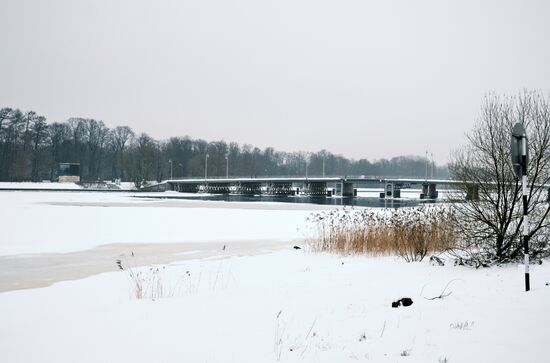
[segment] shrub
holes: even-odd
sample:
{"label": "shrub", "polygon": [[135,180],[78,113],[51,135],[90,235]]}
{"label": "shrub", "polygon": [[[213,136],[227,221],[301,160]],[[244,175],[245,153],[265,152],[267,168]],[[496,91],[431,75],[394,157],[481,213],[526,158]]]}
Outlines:
{"label": "shrub", "polygon": [[420,261],[429,253],[446,251],[455,245],[455,236],[452,211],[445,207],[423,206],[415,208],[405,208],[392,210],[354,209],[347,209],[328,211],[313,214],[309,219],[313,224],[315,236],[311,242],[312,250],[352,254],[386,255],[395,254],[403,258],[408,262],[415,261]]}

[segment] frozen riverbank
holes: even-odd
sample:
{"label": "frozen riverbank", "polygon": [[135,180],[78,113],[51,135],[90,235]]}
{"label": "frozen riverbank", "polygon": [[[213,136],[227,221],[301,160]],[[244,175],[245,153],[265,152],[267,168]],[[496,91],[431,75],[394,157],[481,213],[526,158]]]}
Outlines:
{"label": "frozen riverbank", "polygon": [[[348,258],[292,250],[253,257],[236,257],[220,260],[194,260],[158,266],[165,298],[137,300],[132,297],[133,286],[125,271],[106,273],[81,280],[61,283],[45,288],[0,293],[0,356],[3,362],[42,362],[45,358],[57,362],[182,362],[347,362],[362,361],[385,362],[547,362],[546,342],[550,319],[547,313],[550,288],[543,283],[550,274],[550,263],[535,267],[533,273],[533,291],[524,293],[521,271],[514,266],[476,270],[458,266],[432,266],[427,262],[408,264],[394,258]],[[405,296],[412,298],[414,302],[410,307],[391,308],[391,302]],[[440,295],[446,285],[450,295],[442,299],[427,299]],[[147,275],[151,269],[138,269]]]}

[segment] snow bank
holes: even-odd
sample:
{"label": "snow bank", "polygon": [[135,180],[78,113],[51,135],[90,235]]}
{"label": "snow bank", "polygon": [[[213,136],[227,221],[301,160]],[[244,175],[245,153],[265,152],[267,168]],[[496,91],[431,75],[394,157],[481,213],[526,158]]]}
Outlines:
{"label": "snow bank", "polygon": [[[443,362],[548,362],[546,347],[550,316],[547,312],[550,290],[544,283],[550,274],[550,264],[533,267],[533,291],[524,293],[522,269],[508,267],[479,270],[449,266],[430,266],[427,262],[407,264],[393,258],[346,258],[289,251],[268,255],[217,260],[187,261],[160,270],[167,297],[156,301],[132,299],[131,287],[125,272],[106,273],[79,281],[60,283],[47,288],[0,293],[0,354],[3,362],[43,362],[45,357],[54,362],[265,362]],[[391,308],[391,302],[404,296],[411,297],[415,303],[409,307]],[[443,299],[426,300],[439,294],[449,282],[449,296]]]}

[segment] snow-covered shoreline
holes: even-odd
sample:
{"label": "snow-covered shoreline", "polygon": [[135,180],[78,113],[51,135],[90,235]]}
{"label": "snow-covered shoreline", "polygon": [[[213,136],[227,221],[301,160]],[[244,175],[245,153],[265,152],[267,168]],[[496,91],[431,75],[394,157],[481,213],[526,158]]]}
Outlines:
{"label": "snow-covered shoreline", "polygon": [[[0,288],[0,362],[17,362],[225,362],[253,363],[260,362],[498,362],[547,362],[546,342],[549,330],[550,261],[531,267],[532,291],[523,292],[523,268],[514,265],[477,269],[453,265],[450,259],[444,267],[427,262],[407,263],[396,257],[348,257],[310,252],[303,238],[309,235],[306,219],[318,207],[275,203],[239,203],[134,198],[134,193],[0,192]],[[146,299],[135,299],[136,283],[129,274],[129,268],[141,277]],[[414,305],[393,309],[390,303],[403,297],[411,297]],[[115,261],[121,260],[125,270],[119,270]],[[151,299],[147,292],[155,292],[160,298]],[[298,243],[303,249],[292,249]]]}
{"label": "snow-covered shoreline", "polygon": [[[3,362],[43,362],[45,358],[57,362],[151,362],[343,362],[347,361],[400,362],[522,362],[542,363],[547,361],[546,342],[550,318],[547,314],[550,288],[544,285],[543,276],[550,275],[550,263],[534,267],[532,292],[524,293],[521,271],[513,266],[477,270],[460,266],[431,266],[427,261],[408,264],[393,257],[369,258],[311,254],[298,249],[264,255],[214,260],[190,260],[159,267],[166,297],[155,300],[132,298],[133,285],[124,271],[105,273],[80,280],[58,283],[46,288],[0,293],[0,353]],[[414,303],[409,307],[391,308],[391,302],[404,296],[411,297]],[[447,284],[450,295],[442,299],[427,299],[439,295]],[[142,268],[143,274],[151,273],[148,268]]]}

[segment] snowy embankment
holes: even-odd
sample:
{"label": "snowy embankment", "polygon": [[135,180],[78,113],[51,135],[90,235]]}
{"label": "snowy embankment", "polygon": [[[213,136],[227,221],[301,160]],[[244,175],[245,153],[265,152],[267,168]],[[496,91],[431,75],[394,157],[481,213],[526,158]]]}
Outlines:
{"label": "snowy embankment", "polygon": [[[476,270],[461,266],[431,266],[427,261],[408,264],[394,257],[343,257],[291,249],[293,243],[302,244],[307,230],[306,216],[320,207],[271,203],[233,203],[179,200],[157,200],[133,198],[131,193],[0,192],[0,292],[0,356],[0,362],[242,362],[449,362],[547,362],[546,342],[550,326],[550,285],[550,262],[532,267],[532,292],[523,292],[523,269],[513,265]],[[129,268],[140,277],[144,299],[135,299],[136,285],[128,273]],[[391,308],[391,302],[403,297],[413,298],[413,306]],[[121,259],[125,271],[117,271],[116,259]],[[153,293],[161,298],[147,298]]]}
{"label": "snowy embankment", "polygon": [[[350,258],[306,253],[298,250],[251,257],[239,257],[217,260],[198,260],[170,265],[158,272],[165,298],[136,300],[132,297],[133,286],[124,271],[103,274],[77,281],[59,283],[47,288],[0,293],[0,356],[3,362],[40,362],[46,360],[58,362],[262,362],[348,362],[361,361],[386,362],[548,362],[546,344],[550,323],[548,311],[550,288],[544,285],[543,278],[550,276],[550,265],[536,266],[533,272],[533,291],[523,292],[522,271],[512,266],[479,270],[450,266],[430,266],[427,262],[407,264],[394,258]],[[391,308],[391,302],[404,296],[413,298],[414,304],[408,307]],[[441,299],[427,300],[441,294],[445,287],[450,295]],[[146,276],[152,273],[147,269],[141,269]]]}

